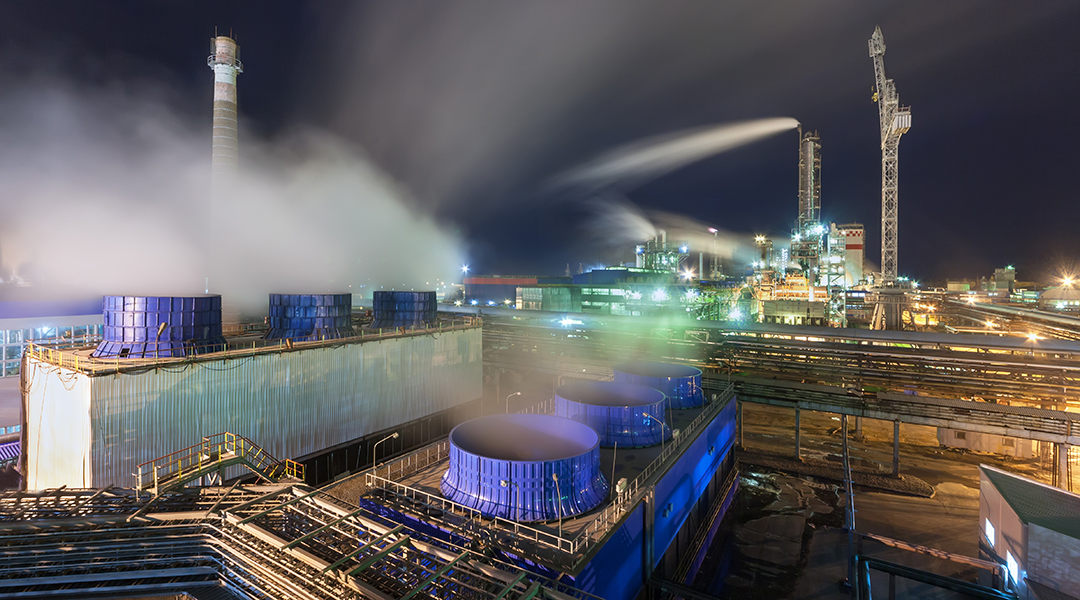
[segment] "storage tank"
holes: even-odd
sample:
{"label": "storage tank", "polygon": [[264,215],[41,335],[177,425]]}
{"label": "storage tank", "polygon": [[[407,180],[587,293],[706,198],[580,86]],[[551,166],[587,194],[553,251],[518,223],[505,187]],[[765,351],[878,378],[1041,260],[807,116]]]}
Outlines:
{"label": "storage tank", "polygon": [[279,339],[314,340],[344,338],[354,335],[351,322],[352,295],[348,293],[342,294],[269,294],[269,329],[264,336],[265,339]]}
{"label": "storage tank", "polygon": [[436,291],[411,292],[386,291],[376,291],[373,295],[373,304],[374,320],[369,327],[376,328],[409,327],[435,322],[437,311]]}
{"label": "storage tank", "polygon": [[663,392],[647,386],[629,383],[598,381],[589,381],[562,385],[557,388],[555,399],[555,415],[586,424],[598,433],[600,446],[621,448],[653,446],[671,437],[671,428],[662,421],[666,418],[667,399]]}
{"label": "storage tank", "polygon": [[520,521],[544,521],[576,515],[592,509],[604,500],[608,492],[608,482],[600,472],[599,435],[587,425],[557,416],[528,414],[507,414],[477,418],[457,426],[450,433],[449,466],[442,478],[440,487],[444,496],[453,501],[476,509],[485,515]]}
{"label": "storage tank", "polygon": [[682,409],[698,407],[704,405],[704,397],[701,385],[701,370],[691,366],[659,362],[638,361],[620,364],[614,368],[614,381],[619,382],[640,384],[660,390],[667,396],[670,409]]}
{"label": "storage tank", "polygon": [[224,350],[226,341],[222,335],[221,295],[179,296],[103,296],[103,340],[90,355],[100,358],[133,358],[178,357]]}

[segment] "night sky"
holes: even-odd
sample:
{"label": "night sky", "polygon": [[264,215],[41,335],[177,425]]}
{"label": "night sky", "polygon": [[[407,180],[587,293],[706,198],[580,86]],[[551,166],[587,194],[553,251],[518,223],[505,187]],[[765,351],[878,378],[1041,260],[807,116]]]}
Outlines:
{"label": "night sky", "polygon": [[[213,30],[237,35],[246,69],[239,79],[242,137],[255,134],[272,139],[302,127],[327,130],[363,148],[372,161],[410,190],[419,210],[428,211],[467,240],[474,273],[561,273],[566,263],[590,265],[613,258],[588,224],[587,198],[551,191],[547,183],[559,173],[619,145],[681,129],[768,117],[793,117],[822,138],[822,219],[866,224],[868,260],[878,262],[880,224],[880,147],[877,105],[871,102],[874,73],[866,42],[879,24],[887,45],[885,68],[913,115],[913,127],[900,141],[899,273],[922,279],[989,276],[995,266],[1016,265],[1019,280],[1045,280],[1074,269],[1080,254],[1080,114],[1074,103],[1080,96],[1080,3],[1074,2],[613,2],[224,2],[20,2],[0,1],[0,82],[46,73],[85,85],[153,85],[167,91],[178,115],[206,127],[208,163],[212,74],[205,63]],[[642,185],[615,190],[634,206],[676,213],[747,236],[759,233],[785,240],[796,216],[797,133],[791,131],[702,161]]]}

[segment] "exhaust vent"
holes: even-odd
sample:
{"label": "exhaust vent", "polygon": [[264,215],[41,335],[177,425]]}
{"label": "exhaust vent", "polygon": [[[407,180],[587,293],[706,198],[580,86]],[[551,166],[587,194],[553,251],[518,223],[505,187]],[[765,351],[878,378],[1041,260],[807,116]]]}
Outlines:
{"label": "exhaust vent", "polygon": [[555,415],[586,424],[598,433],[601,447],[611,447],[617,444],[619,448],[644,447],[658,444],[671,437],[671,428],[662,421],[666,418],[667,400],[663,392],[653,388],[635,384],[600,381],[590,381],[562,385],[556,389]]}
{"label": "exhaust vent", "polygon": [[701,370],[691,366],[659,362],[638,361],[616,365],[614,373],[614,381],[619,382],[640,384],[660,390],[667,396],[670,408],[675,409],[695,408],[704,405],[704,397],[701,386]]}
{"label": "exhaust vent", "polygon": [[269,324],[270,328],[264,336],[265,339],[290,339],[301,341],[342,338],[354,335],[351,323],[352,294],[269,294]]}
{"label": "exhaust vent", "polygon": [[225,340],[222,335],[220,295],[185,297],[104,296],[103,301],[103,340],[90,355],[100,358],[138,358],[179,357],[225,350]]}
{"label": "exhaust vent", "polygon": [[409,327],[435,322],[437,311],[436,293],[432,291],[417,292],[375,291],[373,297],[373,304],[374,318],[371,328]]}
{"label": "exhaust vent", "polygon": [[449,466],[441,481],[441,490],[448,499],[473,508],[486,515],[518,521],[544,521],[572,516],[588,511],[602,502],[608,493],[608,483],[600,472],[599,437],[595,431],[581,423],[552,415],[508,414],[477,418],[457,426],[450,433]]}

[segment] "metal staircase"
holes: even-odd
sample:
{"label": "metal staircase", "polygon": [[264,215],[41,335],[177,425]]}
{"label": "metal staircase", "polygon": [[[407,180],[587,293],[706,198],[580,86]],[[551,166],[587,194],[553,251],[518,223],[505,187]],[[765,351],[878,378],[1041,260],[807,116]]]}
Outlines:
{"label": "metal staircase", "polygon": [[295,481],[304,482],[304,465],[288,459],[279,461],[245,437],[227,431],[203,438],[201,443],[189,447],[138,465],[136,473],[136,490],[151,491],[155,496],[184,487],[189,483],[205,478],[216,481],[220,486],[224,469],[237,465],[246,467],[260,478],[270,483]]}

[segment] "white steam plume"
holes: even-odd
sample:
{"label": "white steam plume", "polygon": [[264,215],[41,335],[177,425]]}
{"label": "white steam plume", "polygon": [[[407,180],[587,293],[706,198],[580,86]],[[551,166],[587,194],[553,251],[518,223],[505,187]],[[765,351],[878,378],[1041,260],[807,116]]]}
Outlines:
{"label": "white steam plume", "polygon": [[623,187],[638,185],[700,160],[796,127],[799,123],[795,118],[783,117],[756,120],[697,128],[653,137],[631,143],[599,156],[588,163],[557,176],[552,183],[557,187],[585,187],[595,189],[619,184]]}
{"label": "white steam plume", "polygon": [[[607,248],[628,248],[657,236],[661,230],[665,231],[668,240],[674,243],[687,243],[692,254],[703,252],[708,255],[715,253],[723,258],[741,263],[749,262],[755,259],[756,251],[752,235],[734,233],[717,226],[704,223],[689,217],[661,211],[644,211],[626,199],[609,191],[604,196],[589,200],[588,206],[595,212],[587,226],[592,239],[602,241]],[[715,235],[710,229],[716,230]]]}
{"label": "white steam plume", "polygon": [[35,284],[62,285],[75,294],[164,295],[202,293],[208,276],[211,293],[221,293],[230,309],[256,315],[264,314],[268,292],[370,292],[374,289],[429,289],[457,274],[463,253],[460,240],[433,219],[409,207],[418,205],[359,151],[322,132],[296,132],[269,143],[241,130],[241,173],[230,196],[210,202],[210,109],[199,119],[184,120],[154,92],[117,85],[85,89],[54,81],[35,80],[6,85],[0,95],[0,236],[1,278],[17,272]]}

